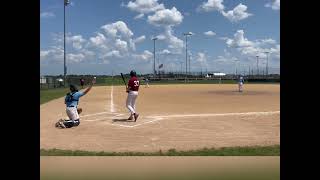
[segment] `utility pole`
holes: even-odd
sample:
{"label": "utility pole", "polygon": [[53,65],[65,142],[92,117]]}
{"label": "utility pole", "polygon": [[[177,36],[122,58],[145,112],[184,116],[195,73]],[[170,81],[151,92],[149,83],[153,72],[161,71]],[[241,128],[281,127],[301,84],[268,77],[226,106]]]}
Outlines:
{"label": "utility pole", "polygon": [[155,79],[156,76],[155,63],[155,57],[156,59],[155,54],[155,43],[158,38],[156,37],[152,39],[154,42],[154,50],[153,54],[154,52],[154,57],[153,70],[153,75]]}
{"label": "utility pole", "polygon": [[259,56],[257,54],[256,58],[257,56],[257,75],[259,75]]}
{"label": "utility pole", "polygon": [[66,6],[71,2],[68,0],[64,0],[64,88],[66,84],[66,83],[67,66],[66,65],[66,34],[65,36],[66,32],[66,27],[65,16],[65,12]]}
{"label": "utility pole", "polygon": [[266,67],[266,76],[268,76],[268,56],[269,52],[265,52],[267,56]]}
{"label": "utility pole", "polygon": [[185,82],[187,82],[187,77],[188,71],[187,73],[188,69],[187,67],[188,65],[188,50],[187,46],[188,48],[187,43],[188,45],[187,41],[187,37],[192,35],[192,33],[190,32],[182,34],[185,36],[186,42],[186,71]]}

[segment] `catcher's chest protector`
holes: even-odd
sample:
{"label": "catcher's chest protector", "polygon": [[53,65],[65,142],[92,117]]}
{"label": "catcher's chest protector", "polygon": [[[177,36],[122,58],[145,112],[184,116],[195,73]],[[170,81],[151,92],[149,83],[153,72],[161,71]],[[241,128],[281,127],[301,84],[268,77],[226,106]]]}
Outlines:
{"label": "catcher's chest protector", "polygon": [[69,102],[78,101],[78,100],[73,98],[74,93],[68,93],[67,96],[66,101]]}

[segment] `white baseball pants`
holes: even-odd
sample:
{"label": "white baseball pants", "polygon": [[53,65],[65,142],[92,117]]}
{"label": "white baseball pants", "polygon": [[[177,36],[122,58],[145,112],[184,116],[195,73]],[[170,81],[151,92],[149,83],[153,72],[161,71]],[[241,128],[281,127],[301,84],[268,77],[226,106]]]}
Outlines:
{"label": "white baseball pants", "polygon": [[129,91],[128,94],[126,102],[126,106],[129,110],[131,113],[132,114],[136,113],[135,112],[135,102],[138,96],[138,91]]}
{"label": "white baseball pants", "polygon": [[79,119],[79,115],[77,111],[77,108],[75,107],[67,107],[66,110],[66,112],[70,120],[75,120]]}

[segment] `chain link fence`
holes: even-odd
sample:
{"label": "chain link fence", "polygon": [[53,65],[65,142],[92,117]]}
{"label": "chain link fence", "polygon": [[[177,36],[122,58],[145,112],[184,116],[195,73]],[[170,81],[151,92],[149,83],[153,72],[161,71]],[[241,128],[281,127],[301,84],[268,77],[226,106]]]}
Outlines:
{"label": "chain link fence", "polygon": [[[144,84],[144,79],[149,79],[150,83],[154,82],[165,83],[180,83],[187,82],[208,83],[212,82],[213,83],[219,83],[224,82],[229,83],[237,80],[239,75],[233,74],[227,74],[224,76],[214,76],[213,73],[207,73],[209,74],[198,72],[193,72],[187,75],[183,74],[180,72],[169,72],[167,73],[157,74],[154,78],[153,74],[139,75],[138,76],[141,81],[141,84]],[[63,76],[40,76],[40,90],[48,89],[69,87],[70,84],[74,84],[80,88],[83,88],[89,85],[93,79],[94,75],[89,75],[85,76],[67,76],[66,80],[66,84],[64,84]],[[246,82],[275,82],[277,83],[280,82],[280,74],[247,74],[243,76]],[[96,82],[95,86],[104,85],[123,85],[123,81],[120,75],[115,76],[97,76]],[[129,74],[125,74],[125,80],[127,84],[129,78],[130,78]],[[82,87],[81,85],[81,79],[85,80]]]}
{"label": "chain link fence", "polygon": [[[63,76],[41,76],[40,79],[40,89],[47,89],[60,88],[69,87],[70,83],[71,84],[78,86],[80,88],[82,88],[88,85],[92,82],[94,76],[67,76],[66,79],[66,83],[64,83],[64,79]],[[96,83],[97,85],[102,84],[110,84],[112,83],[111,80],[112,77],[102,76],[98,76],[96,80]],[[83,79],[83,84],[81,83],[81,79]]]}

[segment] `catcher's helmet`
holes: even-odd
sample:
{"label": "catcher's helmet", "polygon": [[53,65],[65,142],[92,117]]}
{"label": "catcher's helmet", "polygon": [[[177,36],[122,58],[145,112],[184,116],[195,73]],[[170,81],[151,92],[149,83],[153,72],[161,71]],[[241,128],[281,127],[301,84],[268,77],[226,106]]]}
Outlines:
{"label": "catcher's helmet", "polygon": [[70,85],[70,91],[73,92],[77,92],[78,90],[78,89],[75,85],[71,84]]}
{"label": "catcher's helmet", "polygon": [[131,77],[136,76],[136,73],[133,69],[130,73],[130,75]]}

